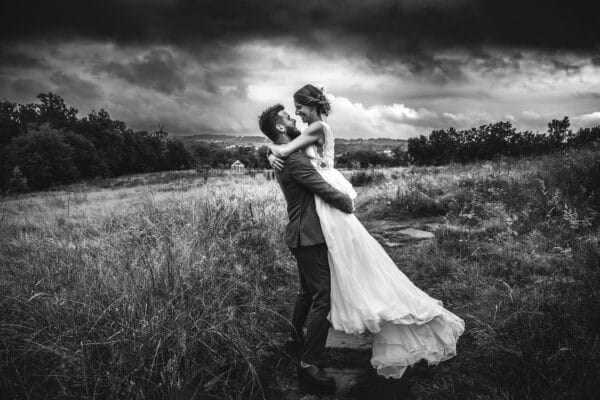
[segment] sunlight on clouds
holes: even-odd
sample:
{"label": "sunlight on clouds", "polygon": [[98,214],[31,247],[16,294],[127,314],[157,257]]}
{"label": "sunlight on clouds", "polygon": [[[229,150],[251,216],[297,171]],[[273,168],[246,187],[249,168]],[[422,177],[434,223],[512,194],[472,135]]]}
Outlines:
{"label": "sunlight on clouds", "polygon": [[329,119],[338,136],[351,138],[366,137],[386,137],[405,138],[426,132],[427,128],[414,126],[413,123],[418,122],[423,123],[429,118],[435,117],[434,113],[422,109],[418,111],[407,107],[401,104],[393,104],[392,106],[378,105],[366,107],[360,102],[353,103],[347,98],[330,95],[332,102],[332,113]]}
{"label": "sunlight on clouds", "polygon": [[573,125],[590,126],[599,122],[600,68],[588,58],[570,54],[547,54],[486,49],[485,54],[472,57],[464,51],[447,50],[432,56],[429,66],[402,59],[375,62],[361,55],[335,54],[296,46],[290,41],[253,40],[236,44],[183,49],[172,46],[125,46],[87,41],[53,44],[47,42],[16,46],[12,49],[42,60],[27,67],[20,67],[17,74],[8,67],[0,69],[0,89],[8,99],[24,103],[35,101],[35,94],[48,90],[61,94],[84,115],[93,109],[106,108],[114,118],[123,120],[136,129],[153,129],[163,123],[172,134],[219,133],[258,134],[257,117],[265,107],[280,102],[293,114],[293,93],[307,83],[324,86],[333,100],[333,109],[329,120],[339,137],[383,137],[405,138],[452,126],[461,129],[502,120],[511,120],[518,129],[544,130],[550,119],[572,116]]}
{"label": "sunlight on clouds", "polygon": [[587,128],[596,126],[600,125],[600,110],[599,112],[595,112],[588,114],[584,114],[572,117],[572,122],[575,127],[580,127]]}

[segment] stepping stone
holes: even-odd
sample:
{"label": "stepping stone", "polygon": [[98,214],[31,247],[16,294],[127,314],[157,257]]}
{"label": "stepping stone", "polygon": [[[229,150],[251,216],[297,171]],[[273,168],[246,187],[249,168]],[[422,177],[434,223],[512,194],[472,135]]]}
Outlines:
{"label": "stepping stone", "polygon": [[[372,233],[372,236],[382,245],[388,247],[397,247],[402,245],[402,243],[391,241],[389,240],[385,237],[380,234]],[[406,240],[404,237],[400,239],[398,238],[393,238],[396,240],[405,241],[410,240],[407,238]]]}
{"label": "stepping stone", "polygon": [[435,235],[431,232],[421,230],[413,228],[409,228],[398,231],[398,233],[408,236],[411,238],[419,240],[424,239],[431,239],[435,237]]}
{"label": "stepping stone", "polygon": [[370,349],[371,345],[371,341],[370,337],[366,337],[355,335],[347,334],[343,332],[330,329],[327,340],[326,347],[337,349]]}

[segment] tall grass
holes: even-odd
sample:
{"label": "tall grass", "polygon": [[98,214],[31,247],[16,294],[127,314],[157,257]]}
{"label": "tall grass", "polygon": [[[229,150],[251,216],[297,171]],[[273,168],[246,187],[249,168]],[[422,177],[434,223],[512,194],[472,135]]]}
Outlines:
{"label": "tall grass", "polygon": [[114,191],[107,200],[105,192],[94,192],[69,209],[55,195],[4,203],[0,242],[1,295],[0,312],[0,347],[1,391],[11,398],[176,398],[183,392],[196,394],[197,398],[241,399],[263,397],[260,376],[261,365],[274,349],[274,333],[286,331],[286,300],[291,298],[289,282],[295,282],[295,274],[289,268],[289,254],[280,240],[285,214],[277,187],[257,190],[257,183],[239,178],[238,186],[244,190],[234,193],[223,187],[196,189],[182,193]]}
{"label": "tall grass", "polygon": [[[206,183],[201,176],[149,177],[143,186],[123,182],[118,190],[77,187],[0,202],[0,390],[11,398],[183,398],[236,399],[261,398],[278,390],[265,390],[261,377],[279,343],[279,332],[287,332],[287,314],[297,278],[289,253],[280,239],[286,219],[283,200],[275,183],[259,176],[209,177]],[[356,202],[361,219],[434,217],[439,225],[435,240],[388,250],[393,259],[418,285],[466,320],[466,331],[459,341],[458,357],[437,367],[437,373],[425,378],[412,377],[416,391],[422,399],[590,399],[600,397],[600,288],[599,151],[581,150],[534,158],[428,168],[406,168],[395,171],[386,183],[362,190]]]}
{"label": "tall grass", "polygon": [[[452,310],[465,318],[467,325],[458,356],[453,362],[440,366],[439,377],[422,390],[423,398],[474,398],[555,399],[591,399],[600,396],[600,229],[598,214],[600,152],[582,150],[517,161],[466,167],[449,166],[429,186],[428,199],[421,201],[423,207],[433,201],[448,206],[443,223],[436,231],[436,240],[412,250],[397,254],[409,268],[408,274],[431,293],[445,300]],[[432,179],[431,174],[405,175],[406,191],[426,191],[424,183]],[[382,202],[393,212],[396,197],[390,189]],[[469,378],[476,383],[477,390],[460,384]]]}
{"label": "tall grass", "polygon": [[355,171],[350,175],[349,179],[353,186],[356,187],[365,186],[375,184],[379,184],[385,181],[385,175],[381,172],[376,172],[373,170],[369,171],[359,170],[360,171]]}

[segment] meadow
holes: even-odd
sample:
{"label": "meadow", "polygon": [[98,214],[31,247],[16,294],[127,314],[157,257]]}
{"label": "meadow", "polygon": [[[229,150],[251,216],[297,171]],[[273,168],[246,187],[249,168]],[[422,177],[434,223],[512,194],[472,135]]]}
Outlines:
{"label": "meadow", "polygon": [[[0,390],[11,398],[133,399],[174,398],[224,399],[277,398],[277,360],[281,359],[297,279],[294,261],[281,239],[287,219],[283,197],[276,183],[260,174],[206,176],[185,171],[144,175],[72,185],[50,191],[6,197],[0,201]],[[466,321],[466,330],[459,342],[458,356],[423,375],[407,375],[416,397],[424,399],[587,399],[600,395],[600,150],[592,149],[557,153],[539,157],[437,167],[407,167],[355,173],[362,186],[356,203],[358,218],[366,222],[377,220],[434,223],[435,239],[387,249],[399,267],[414,281]]]}

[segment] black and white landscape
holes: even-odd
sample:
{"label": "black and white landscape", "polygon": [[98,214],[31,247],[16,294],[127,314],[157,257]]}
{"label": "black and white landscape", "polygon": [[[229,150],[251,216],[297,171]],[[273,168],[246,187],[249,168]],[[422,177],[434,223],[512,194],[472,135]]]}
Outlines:
{"label": "black and white landscape", "polygon": [[[183,1],[179,0],[4,1],[0,9],[0,398],[14,399],[596,399],[600,394],[600,12],[592,1],[381,0],[280,1],[266,0]],[[284,349],[297,283],[296,263],[282,239],[287,219],[285,202],[266,157],[268,140],[259,132],[257,116],[267,107],[280,102],[293,114],[293,93],[308,82],[323,87],[333,109],[328,119],[336,139],[336,165],[358,191],[355,215],[409,279],[466,321],[455,357],[436,366],[416,365],[399,380],[387,380],[371,372],[369,339],[331,334],[325,364],[338,383],[338,392],[324,396],[310,394],[297,384],[294,358]]]}

